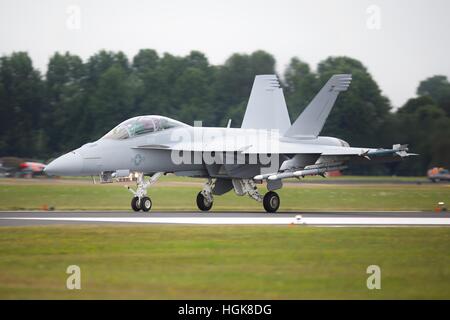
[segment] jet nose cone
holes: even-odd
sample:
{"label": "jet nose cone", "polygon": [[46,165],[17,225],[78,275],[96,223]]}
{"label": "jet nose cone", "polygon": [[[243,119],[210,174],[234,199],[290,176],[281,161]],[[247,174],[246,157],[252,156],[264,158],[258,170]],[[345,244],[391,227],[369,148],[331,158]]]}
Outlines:
{"label": "jet nose cone", "polygon": [[76,175],[81,175],[83,167],[83,160],[80,154],[73,151],[68,153],[61,156],[54,160],[45,167],[44,172],[49,175],[69,175],[67,176]]}

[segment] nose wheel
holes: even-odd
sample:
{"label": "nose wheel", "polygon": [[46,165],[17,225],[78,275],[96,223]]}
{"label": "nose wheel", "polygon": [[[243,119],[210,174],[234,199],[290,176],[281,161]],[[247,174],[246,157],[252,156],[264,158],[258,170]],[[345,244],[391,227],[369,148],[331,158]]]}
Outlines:
{"label": "nose wheel", "polygon": [[140,206],[144,212],[148,212],[151,208],[152,206],[152,202],[150,198],[148,197],[143,197],[140,201]]}
{"label": "nose wheel", "polygon": [[131,201],[131,208],[135,211],[137,212],[140,211],[140,201],[139,197],[135,196],[137,197],[133,197]]}

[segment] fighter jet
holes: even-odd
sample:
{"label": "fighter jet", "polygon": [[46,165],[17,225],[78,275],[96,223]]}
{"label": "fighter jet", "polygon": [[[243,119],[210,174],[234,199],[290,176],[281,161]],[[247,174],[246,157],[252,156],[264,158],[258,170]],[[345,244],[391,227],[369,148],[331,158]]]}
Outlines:
{"label": "fighter jet", "polygon": [[[276,75],[257,75],[254,81],[241,128],[231,128],[229,120],[227,127],[204,127],[196,123],[192,126],[164,116],[148,115],[134,117],[121,123],[95,142],[91,142],[56,159],[44,169],[48,175],[99,176],[101,182],[111,182],[122,177],[136,176],[136,188],[127,187],[132,194],[131,207],[134,211],[148,212],[153,204],[146,190],[164,174],[171,173],[175,175],[207,179],[196,199],[198,209],[208,211],[213,207],[214,196],[222,195],[232,190],[239,196],[246,195],[263,204],[264,209],[268,212],[277,212],[281,201],[275,190],[281,189],[285,178],[301,178],[312,175],[323,175],[329,171],[342,170],[354,163],[375,163],[399,160],[410,155],[407,145],[394,144],[392,149],[357,147],[350,147],[348,143],[338,138],[319,135],[340,92],[347,91],[352,79],[351,74],[338,74],[332,76],[295,121],[291,124],[282,89]],[[266,182],[268,192],[262,195],[256,186]]]}

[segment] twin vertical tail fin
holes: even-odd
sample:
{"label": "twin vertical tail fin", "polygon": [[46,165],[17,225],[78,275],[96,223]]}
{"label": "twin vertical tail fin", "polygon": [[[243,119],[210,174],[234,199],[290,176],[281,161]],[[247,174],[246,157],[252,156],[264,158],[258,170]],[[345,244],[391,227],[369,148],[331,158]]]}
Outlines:
{"label": "twin vertical tail fin", "polygon": [[257,75],[255,78],[250,96],[245,113],[241,128],[254,129],[275,129],[279,130],[279,134],[282,136],[291,125],[286,104],[283,93],[276,75]]}
{"label": "twin vertical tail fin", "polygon": [[256,75],[241,127],[249,129],[275,129],[279,130],[279,134],[287,137],[298,138],[312,138],[317,137],[322,129],[329,114],[340,92],[347,90],[351,82],[352,78],[351,74],[338,74],[332,76],[292,125],[290,121],[287,108],[282,89],[276,75]]}
{"label": "twin vertical tail fin", "polygon": [[296,120],[284,134],[286,137],[299,138],[312,138],[317,137],[322,129],[329,114],[336,100],[339,93],[347,90],[351,82],[352,78],[351,74],[340,74],[336,75],[333,75]]}

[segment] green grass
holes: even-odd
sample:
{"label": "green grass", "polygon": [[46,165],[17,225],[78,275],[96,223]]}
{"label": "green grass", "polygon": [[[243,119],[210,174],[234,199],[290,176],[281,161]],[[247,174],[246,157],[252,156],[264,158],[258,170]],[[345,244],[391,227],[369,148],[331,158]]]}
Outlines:
{"label": "green grass", "polygon": [[[290,186],[286,185],[283,189],[278,191],[281,198],[281,205],[280,210],[291,211],[354,210],[433,210],[439,201],[450,202],[450,186],[442,184],[436,185],[374,185],[321,185],[317,186],[309,185]],[[41,210],[44,206],[53,207],[57,210],[129,210],[131,195],[123,186],[112,184],[107,185],[75,184],[22,184],[0,185],[0,210]],[[201,188],[201,184],[195,185],[184,184],[173,186],[156,186],[149,189],[149,194],[153,201],[153,210],[197,210],[195,203],[195,197]],[[215,196],[214,210],[261,210],[261,204],[247,197],[237,197],[232,190],[224,196]]]}
{"label": "green grass", "polygon": [[[298,299],[302,298],[335,299],[377,299],[450,298],[450,233],[448,228],[322,228],[291,226],[215,226],[211,227],[177,226],[90,226],[0,227],[0,299],[34,298],[43,299],[101,298],[196,299]],[[67,265],[80,265],[82,289],[72,291],[65,289]],[[381,266],[381,290],[368,290],[366,286],[366,268],[373,264]]]}

